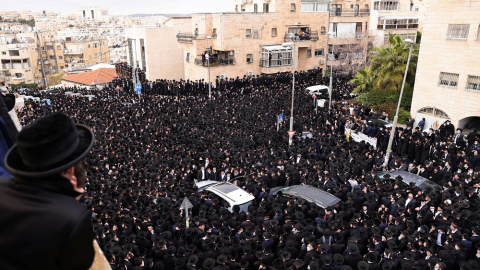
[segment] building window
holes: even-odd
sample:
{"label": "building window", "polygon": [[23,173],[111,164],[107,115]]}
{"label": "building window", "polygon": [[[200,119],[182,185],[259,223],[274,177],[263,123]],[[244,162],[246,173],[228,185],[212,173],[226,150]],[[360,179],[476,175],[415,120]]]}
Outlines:
{"label": "building window", "polygon": [[264,3],[263,6],[263,11],[264,13],[268,13],[269,11],[269,4],[268,3]]}
{"label": "building window", "polygon": [[324,56],[324,50],[323,48],[321,49],[315,49],[315,55],[316,57],[320,56]]}
{"label": "building window", "polygon": [[254,4],[254,13],[258,13],[258,4]]}
{"label": "building window", "polygon": [[260,66],[265,67],[271,67],[288,66],[292,65],[292,47],[284,47],[280,45],[272,45],[270,46],[266,46],[262,47],[262,53],[260,61]]}
{"label": "building window", "polygon": [[64,58],[61,56],[58,57],[60,60]]}
{"label": "building window", "polygon": [[57,45],[56,48],[57,50],[61,50],[61,46],[59,45]]}
{"label": "building window", "polygon": [[311,58],[312,56],[312,50],[311,49],[307,49],[307,58]]}
{"label": "building window", "polygon": [[277,28],[272,28],[272,37],[276,37],[277,35]]}
{"label": "building window", "polygon": [[296,7],[295,3],[291,3],[291,7],[290,11],[292,12],[296,12]]}
{"label": "building window", "polygon": [[51,45],[47,45],[47,50],[53,50],[53,46]]}
{"label": "building window", "polygon": [[480,76],[476,76],[468,75],[467,82],[466,90],[480,91]]}
{"label": "building window", "polygon": [[213,28],[212,35],[212,37],[216,38],[217,36],[217,29],[215,28]]}
{"label": "building window", "polygon": [[323,25],[321,28],[321,34],[324,35],[326,34],[326,29]]}
{"label": "building window", "polygon": [[445,112],[439,109],[431,107],[426,107],[419,110],[418,109],[418,113],[426,114],[436,116],[434,117],[438,117],[447,119],[451,118]]}
{"label": "building window", "polygon": [[60,69],[64,69],[64,66],[60,66]]}
{"label": "building window", "polygon": [[469,30],[470,25],[466,24],[449,24],[448,29],[447,35],[447,39],[460,39],[465,40],[468,38]]}
{"label": "building window", "polygon": [[54,60],[55,59],[53,55],[51,55],[50,54],[49,59]]}
{"label": "building window", "polygon": [[2,55],[6,55],[6,51],[2,51]]}
{"label": "building window", "polygon": [[417,29],[418,27],[418,18],[412,19],[391,19],[379,18],[377,28],[378,29],[382,30],[387,29]]}
{"label": "building window", "polygon": [[259,30],[257,29],[253,29],[253,38],[259,38]]}
{"label": "building window", "polygon": [[251,29],[246,29],[246,38],[251,38],[251,33],[252,35],[251,30]]}
{"label": "building window", "polygon": [[328,12],[328,5],[329,5],[327,1],[323,1],[319,0],[317,1],[313,1],[309,0],[309,1],[306,0],[302,0],[301,7],[301,12]]}
{"label": "building window", "polygon": [[333,4],[331,5],[332,11],[331,15],[334,16],[341,16],[342,12],[342,5],[340,4]]}
{"label": "building window", "polygon": [[452,87],[456,88],[458,84],[459,74],[442,72],[440,73],[439,84],[441,86],[445,86]]}
{"label": "building window", "polygon": [[244,12],[246,11],[245,6],[243,3],[241,6],[241,11]]}
{"label": "building window", "polygon": [[251,54],[247,54],[246,59],[247,63],[253,63],[253,55]]}
{"label": "building window", "polygon": [[99,44],[97,43],[92,44],[94,45],[94,48],[98,48],[99,46]]}
{"label": "building window", "polygon": [[190,53],[187,52],[186,57],[186,62],[188,62],[189,64],[190,60]]}
{"label": "building window", "polygon": [[375,1],[374,4],[374,10],[398,10],[398,1]]}
{"label": "building window", "polygon": [[365,4],[365,9],[369,9],[369,5],[367,4]]}

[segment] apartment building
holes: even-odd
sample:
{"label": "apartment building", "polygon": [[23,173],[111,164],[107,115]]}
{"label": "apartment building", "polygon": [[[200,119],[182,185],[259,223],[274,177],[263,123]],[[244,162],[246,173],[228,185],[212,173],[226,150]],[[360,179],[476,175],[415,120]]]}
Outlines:
{"label": "apartment building", "polygon": [[87,66],[94,65],[100,63],[110,63],[110,51],[108,45],[108,41],[105,39],[94,39],[82,40],[84,39],[75,40],[70,38],[66,38],[64,45],[63,58],[66,68],[72,68],[76,66]]}
{"label": "apartment building", "polygon": [[150,80],[162,79],[177,80],[185,78],[183,49],[178,46],[177,39],[177,33],[188,31],[191,27],[192,17],[171,17],[158,27],[134,27],[125,29],[127,56],[128,60],[120,62],[126,62],[131,66],[138,67],[144,71],[147,79]]}
{"label": "apartment building", "polygon": [[33,51],[35,47],[35,43],[17,43],[13,44],[0,44],[0,86],[29,83],[34,83],[36,79],[34,70],[35,66],[35,61],[31,57],[31,51]]}
{"label": "apartment building", "polygon": [[427,122],[424,128],[437,127],[449,118],[456,127],[465,128],[479,127],[480,117],[480,66],[478,62],[478,55],[480,51],[480,0],[428,0],[426,7],[426,15],[423,27],[423,32],[419,58],[417,66],[416,79],[411,109],[411,114],[418,120],[425,117]]}
{"label": "apartment building", "polygon": [[[184,52],[185,78],[193,80],[201,79],[208,80],[208,70],[210,70],[210,79],[243,77],[245,75],[269,74],[280,72],[292,71],[292,65],[297,70],[310,70],[316,68],[324,69],[326,62],[326,50],[329,14],[328,10],[329,2],[321,0],[316,1],[296,0],[289,1],[239,0],[234,0],[235,13],[216,13],[196,14],[192,15],[191,31],[177,34],[177,39]],[[210,51],[209,65],[204,54]]]}
{"label": "apartment building", "polygon": [[109,11],[107,8],[101,7],[84,7],[76,10],[76,14],[78,19],[83,20],[98,20],[105,21],[109,19]]}
{"label": "apartment building", "polygon": [[422,24],[425,18],[425,11],[426,3],[430,0],[373,0],[371,8],[370,25],[371,43],[376,47],[388,44],[388,34],[397,34],[405,38],[416,40],[417,31],[422,31]]}
{"label": "apartment building", "polygon": [[331,0],[329,8],[329,25],[328,52],[329,50],[328,64],[330,69],[332,64],[335,73],[352,74],[365,63],[369,38],[369,31],[368,31],[370,16],[370,1],[359,1]]}

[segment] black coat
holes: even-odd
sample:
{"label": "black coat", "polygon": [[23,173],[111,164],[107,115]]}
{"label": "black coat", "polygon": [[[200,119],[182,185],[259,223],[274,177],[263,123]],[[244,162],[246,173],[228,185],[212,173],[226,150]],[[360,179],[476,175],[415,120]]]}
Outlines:
{"label": "black coat", "polygon": [[0,190],[0,232],[0,269],[88,269],[93,262],[94,256],[93,239],[94,235],[91,221],[92,213],[79,203],[74,197],[80,194],[75,192],[70,182],[62,176],[54,176],[47,179],[36,179],[28,181],[20,179],[0,179]]}

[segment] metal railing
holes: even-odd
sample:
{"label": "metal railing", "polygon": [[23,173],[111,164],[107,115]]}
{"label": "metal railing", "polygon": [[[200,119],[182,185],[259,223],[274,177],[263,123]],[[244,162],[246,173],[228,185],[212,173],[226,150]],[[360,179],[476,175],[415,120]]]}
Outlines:
{"label": "metal railing", "polygon": [[[193,43],[193,40],[202,40],[206,39],[206,35],[204,34],[185,33],[177,33],[176,38],[177,36],[177,41],[181,43]],[[216,34],[215,37],[211,37],[214,38],[216,38]]]}
{"label": "metal railing", "polygon": [[[227,65],[234,65],[236,64],[236,60],[234,58],[232,59],[211,59],[210,63],[210,67],[222,66]],[[200,66],[207,67],[207,61],[202,60],[202,58],[195,58],[194,62],[195,64]]]}
{"label": "metal railing", "polygon": [[337,17],[335,16],[342,17],[354,17],[359,16],[361,17],[370,15],[370,9],[362,9],[356,10],[352,9],[348,9],[346,10],[334,10],[330,11],[330,16]]}

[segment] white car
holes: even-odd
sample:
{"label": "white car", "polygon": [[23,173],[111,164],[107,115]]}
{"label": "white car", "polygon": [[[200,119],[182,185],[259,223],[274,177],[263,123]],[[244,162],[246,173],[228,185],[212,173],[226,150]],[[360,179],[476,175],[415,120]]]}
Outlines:
{"label": "white car", "polygon": [[328,96],[329,92],[329,90],[328,86],[322,85],[314,85],[316,86],[312,86],[308,87],[305,89],[307,94],[310,95],[311,95],[315,94],[317,97],[317,99]]}
{"label": "white car", "polygon": [[251,204],[255,197],[250,194],[241,188],[237,186],[227,182],[221,182],[209,180],[205,181],[201,181],[196,183],[196,185],[199,189],[199,191],[208,191],[214,193],[229,204],[228,210],[233,213],[233,206],[237,205],[240,207],[240,211],[245,211],[243,212],[248,213],[248,206]]}

